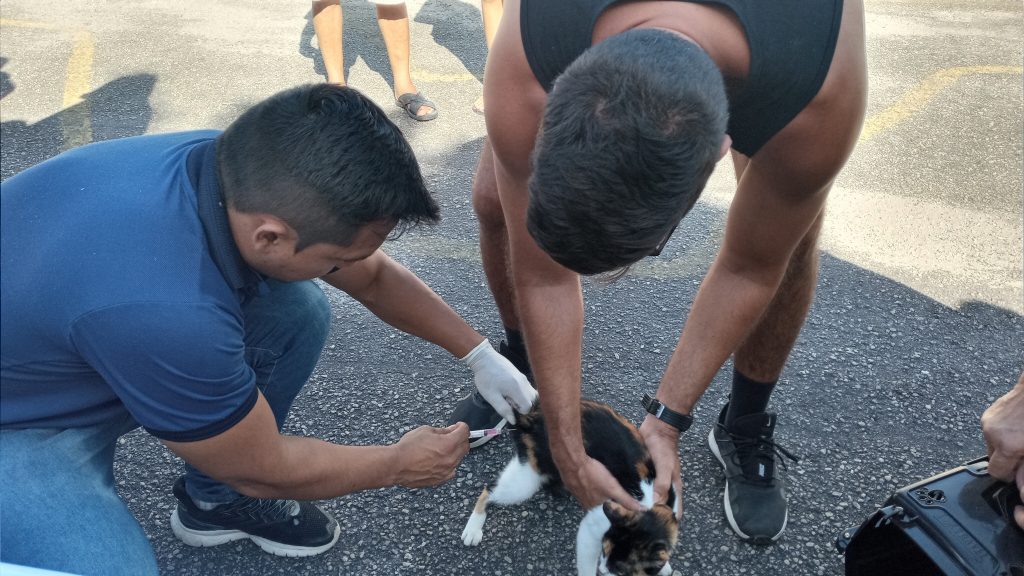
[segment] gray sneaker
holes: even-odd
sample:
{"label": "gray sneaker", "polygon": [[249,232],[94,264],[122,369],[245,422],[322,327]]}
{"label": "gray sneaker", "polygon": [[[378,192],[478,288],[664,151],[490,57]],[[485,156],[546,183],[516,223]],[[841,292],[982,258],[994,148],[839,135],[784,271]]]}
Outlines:
{"label": "gray sneaker", "polygon": [[785,529],[788,517],[787,504],[783,478],[776,476],[776,461],[786,467],[784,457],[797,463],[799,459],[775,443],[773,435],[777,415],[765,412],[752,414],[737,418],[728,430],[724,425],[725,407],[708,437],[709,448],[723,467],[726,479],[723,501],[725,513],[730,526],[741,539],[759,545],[768,545],[777,540]]}

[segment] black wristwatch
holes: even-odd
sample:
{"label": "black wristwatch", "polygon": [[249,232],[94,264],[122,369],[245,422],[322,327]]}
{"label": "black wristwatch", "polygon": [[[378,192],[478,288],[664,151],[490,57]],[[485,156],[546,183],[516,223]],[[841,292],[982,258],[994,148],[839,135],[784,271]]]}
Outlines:
{"label": "black wristwatch", "polygon": [[685,432],[692,425],[693,421],[692,416],[680,413],[669,409],[650,394],[645,392],[642,400],[642,404],[647,412],[662,421],[677,429],[680,433]]}

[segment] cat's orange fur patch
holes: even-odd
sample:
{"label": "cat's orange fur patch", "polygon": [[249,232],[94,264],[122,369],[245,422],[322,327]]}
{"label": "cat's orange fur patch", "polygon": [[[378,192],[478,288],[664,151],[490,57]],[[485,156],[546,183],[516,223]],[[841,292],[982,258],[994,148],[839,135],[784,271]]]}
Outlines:
{"label": "cat's orange fur patch", "polygon": [[528,435],[525,435],[521,438],[526,449],[527,454],[526,454],[529,465],[535,472],[540,470],[536,454],[537,447],[534,438]]}
{"label": "cat's orange fur patch", "polygon": [[485,513],[489,494],[488,488],[485,486],[483,490],[477,500],[474,509],[474,513],[482,514]]}

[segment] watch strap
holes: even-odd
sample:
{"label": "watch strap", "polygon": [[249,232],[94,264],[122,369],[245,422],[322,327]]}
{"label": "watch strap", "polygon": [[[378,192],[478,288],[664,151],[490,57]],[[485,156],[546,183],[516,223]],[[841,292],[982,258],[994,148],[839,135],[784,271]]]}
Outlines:
{"label": "watch strap", "polygon": [[693,424],[693,417],[670,409],[648,393],[644,393],[642,403],[647,413],[677,429],[680,432],[684,432]]}

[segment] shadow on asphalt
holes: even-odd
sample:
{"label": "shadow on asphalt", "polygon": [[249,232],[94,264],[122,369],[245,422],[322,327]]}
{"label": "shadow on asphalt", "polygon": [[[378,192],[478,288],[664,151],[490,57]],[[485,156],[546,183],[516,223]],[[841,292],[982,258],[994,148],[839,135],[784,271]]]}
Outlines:
{"label": "shadow on asphalt", "polygon": [[[64,144],[65,132],[86,125],[91,131],[91,141],[95,142],[144,134],[147,130],[152,116],[152,109],[149,102],[157,77],[151,74],[138,74],[118,78],[84,95],[81,102],[34,123],[13,120],[0,123],[0,139],[4,143],[0,148],[0,179],[4,179],[60,153]],[[6,74],[2,74],[0,82],[0,94],[6,96],[17,89]]]}
{"label": "shadow on asphalt", "polygon": [[480,10],[477,4],[450,0],[427,0],[417,14],[414,21],[432,26],[432,36],[435,43],[446,48],[460,60],[466,70],[472,74],[482,83],[487,52],[479,50],[466,51],[465,46],[477,46],[484,47],[486,43]]}
{"label": "shadow on asphalt", "polygon": [[0,57],[0,99],[4,98],[14,90],[15,86],[8,73],[2,71],[3,66],[8,62],[8,58]]}

